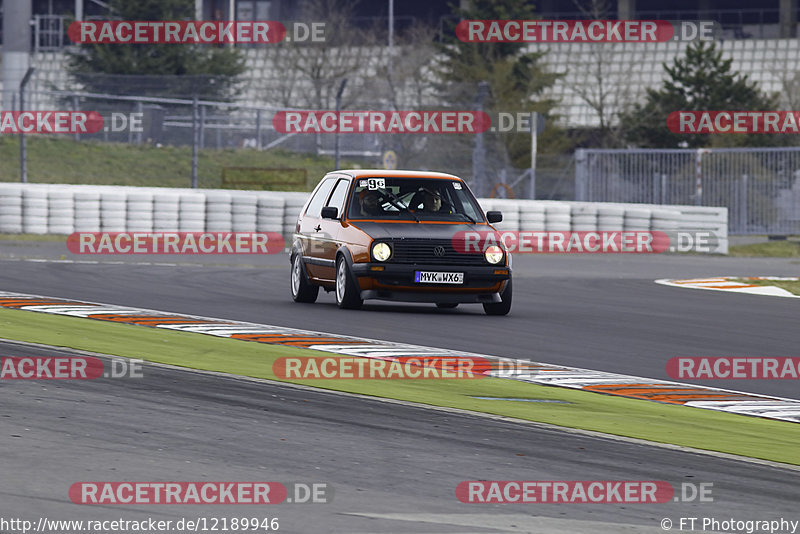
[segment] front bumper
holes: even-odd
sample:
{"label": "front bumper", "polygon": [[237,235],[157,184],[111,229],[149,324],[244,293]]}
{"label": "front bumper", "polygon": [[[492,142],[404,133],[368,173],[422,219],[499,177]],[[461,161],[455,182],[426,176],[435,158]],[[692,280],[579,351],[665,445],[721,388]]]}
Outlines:
{"label": "front bumper", "polygon": [[[511,268],[503,265],[471,266],[419,264],[374,263],[357,263],[352,266],[353,275],[358,279],[362,299],[372,299],[414,302],[460,303],[492,303],[501,301],[499,293],[502,289],[503,283],[511,278]],[[454,272],[464,272],[464,284],[442,284],[414,283],[415,271]],[[373,267],[382,267],[384,270],[372,270]]]}

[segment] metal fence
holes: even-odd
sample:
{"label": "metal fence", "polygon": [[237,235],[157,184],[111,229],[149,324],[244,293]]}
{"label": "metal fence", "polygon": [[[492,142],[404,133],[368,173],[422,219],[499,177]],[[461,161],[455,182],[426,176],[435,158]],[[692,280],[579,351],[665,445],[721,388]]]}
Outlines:
{"label": "metal fence", "polygon": [[674,149],[649,149],[609,150],[581,149],[576,152],[575,183],[575,199],[581,201],[624,202],[662,204],[691,204],[702,206],[727,207],[729,211],[729,234],[755,234],[786,235],[800,233],[800,147],[780,148]]}
{"label": "metal fence", "polygon": [[[202,170],[215,155],[213,151],[250,150],[262,153],[278,150],[314,157],[333,157],[338,147],[342,166],[383,167],[382,156],[389,151],[395,152],[397,168],[444,171],[464,177],[479,196],[503,198],[531,198],[533,191],[538,199],[572,199],[572,156],[539,154],[535,186],[532,188],[530,170],[514,168],[511,162],[501,133],[485,132],[479,145],[476,134],[294,134],[275,131],[273,120],[277,112],[291,110],[287,107],[243,105],[239,102],[219,102],[206,97],[192,98],[181,97],[181,87],[192,85],[184,79],[165,77],[121,77],[116,86],[109,84],[114,93],[104,93],[58,89],[56,85],[39,81],[37,88],[25,90],[26,111],[54,110],[91,111],[100,113],[106,119],[103,129],[95,133],[47,135],[69,139],[79,143],[118,143],[136,145],[142,151],[157,150],[163,147],[192,147],[192,158],[184,163],[185,175],[165,181],[163,176],[139,176],[138,169],[115,166],[104,183],[167,186],[218,187],[223,176],[210,177]],[[361,96],[349,105],[350,109],[391,109],[386,103]],[[142,117],[139,130],[128,127],[115,128],[112,118],[136,114]],[[19,92],[8,91],[12,110],[19,110]],[[34,166],[30,166],[26,181],[42,182]],[[113,166],[113,162],[102,162],[103,150],[95,150],[91,154],[98,159],[98,165]],[[0,173],[0,181],[18,181],[20,177]],[[257,167],[276,167],[267,155]],[[287,162],[289,166],[297,166],[297,159]],[[309,178],[314,186],[319,175]],[[333,164],[324,164],[331,171]]]}

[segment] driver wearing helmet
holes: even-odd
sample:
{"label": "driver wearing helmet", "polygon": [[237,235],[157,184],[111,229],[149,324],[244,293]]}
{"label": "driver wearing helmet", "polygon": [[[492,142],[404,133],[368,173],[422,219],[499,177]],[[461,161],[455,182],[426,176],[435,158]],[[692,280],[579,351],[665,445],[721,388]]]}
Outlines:
{"label": "driver wearing helmet", "polygon": [[379,200],[377,191],[373,191],[365,189],[359,193],[358,197],[362,213],[362,214],[375,216],[376,215],[380,215],[384,212],[379,205]]}
{"label": "driver wearing helmet", "polygon": [[442,206],[442,199],[440,193],[437,191],[425,188],[423,191],[423,212],[436,213],[440,211]]}

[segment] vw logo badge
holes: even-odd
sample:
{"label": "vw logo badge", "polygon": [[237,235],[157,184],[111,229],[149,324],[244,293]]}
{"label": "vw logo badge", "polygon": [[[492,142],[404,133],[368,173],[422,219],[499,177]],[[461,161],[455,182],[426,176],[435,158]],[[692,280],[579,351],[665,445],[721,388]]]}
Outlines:
{"label": "vw logo badge", "polygon": [[442,246],[436,246],[433,250],[434,255],[438,257],[443,257],[445,254],[445,248]]}

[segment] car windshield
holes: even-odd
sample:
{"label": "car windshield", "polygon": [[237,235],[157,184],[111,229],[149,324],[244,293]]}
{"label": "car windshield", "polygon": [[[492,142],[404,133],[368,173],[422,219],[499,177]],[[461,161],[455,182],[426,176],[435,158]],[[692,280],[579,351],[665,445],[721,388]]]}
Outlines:
{"label": "car windshield", "polygon": [[411,220],[424,221],[429,220],[463,222],[480,222],[484,220],[482,213],[474,198],[463,183],[457,180],[418,178],[420,179],[374,177],[357,179],[350,199],[348,217],[352,219],[374,219]]}

